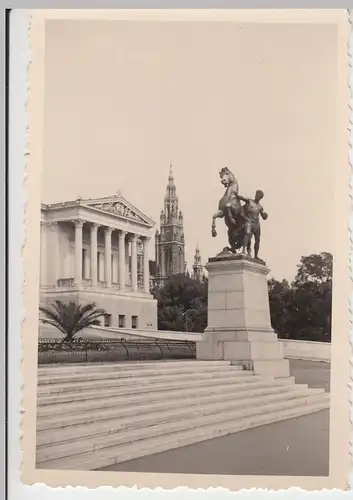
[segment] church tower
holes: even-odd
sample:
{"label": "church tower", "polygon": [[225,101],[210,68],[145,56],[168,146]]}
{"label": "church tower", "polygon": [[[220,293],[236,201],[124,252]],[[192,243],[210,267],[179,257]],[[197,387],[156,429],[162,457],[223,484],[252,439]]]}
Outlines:
{"label": "church tower", "polygon": [[201,262],[201,258],[199,248],[197,245],[194,257],[193,270],[193,277],[195,280],[202,281],[202,280],[204,276],[203,266]]}
{"label": "church tower", "polygon": [[161,211],[160,218],[160,231],[157,230],[155,239],[156,261],[156,270],[159,279],[163,279],[169,276],[177,274],[185,274],[185,249],[183,223],[183,215],[178,206],[178,198],[176,194],[176,189],[172,169],[172,165],[170,165],[170,169],[164,202],[164,207]]}

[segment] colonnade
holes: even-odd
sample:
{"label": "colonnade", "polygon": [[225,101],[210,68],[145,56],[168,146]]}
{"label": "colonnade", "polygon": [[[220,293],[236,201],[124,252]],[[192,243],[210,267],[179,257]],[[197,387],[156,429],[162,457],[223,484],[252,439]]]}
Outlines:
{"label": "colonnade", "polygon": [[[122,230],[104,226],[104,279],[105,283],[108,288],[112,286],[112,270],[111,266],[112,260],[112,232],[118,231],[118,276],[119,290],[125,290],[127,281],[126,270],[126,251],[127,243],[131,240],[131,285],[133,293],[138,291],[137,238],[143,239],[143,291],[149,293],[149,264],[148,247],[150,238],[142,236]],[[97,286],[98,282],[97,257],[98,247],[98,231],[99,225],[94,223],[87,223],[90,228],[90,275],[92,286]],[[75,220],[75,282],[81,282],[83,277],[82,274],[83,226],[85,222],[81,220]]]}

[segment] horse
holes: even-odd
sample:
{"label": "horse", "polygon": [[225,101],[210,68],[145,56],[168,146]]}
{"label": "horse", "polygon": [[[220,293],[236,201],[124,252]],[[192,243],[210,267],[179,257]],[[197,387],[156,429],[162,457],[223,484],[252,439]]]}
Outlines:
{"label": "horse", "polygon": [[221,178],[221,182],[226,188],[224,194],[220,200],[218,206],[218,211],[212,216],[212,235],[213,237],[217,236],[216,225],[216,218],[223,218],[228,229],[228,238],[230,247],[226,247],[224,250],[234,253],[243,246],[245,231],[244,227],[245,221],[241,203],[238,195],[239,185],[233,173],[227,168],[227,167],[223,167],[219,173]]}

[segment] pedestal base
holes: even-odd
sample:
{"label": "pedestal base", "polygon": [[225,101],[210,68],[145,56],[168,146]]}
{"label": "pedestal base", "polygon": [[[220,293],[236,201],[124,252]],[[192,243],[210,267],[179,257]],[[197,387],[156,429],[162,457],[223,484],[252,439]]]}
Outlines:
{"label": "pedestal base", "polygon": [[224,334],[222,331],[205,332],[201,341],[197,342],[196,349],[196,357],[200,360],[228,360],[235,364],[241,365],[247,370],[253,370],[255,374],[258,374],[265,377],[286,377],[290,376],[289,367],[289,361],[283,358],[283,347],[278,341],[277,337],[273,332],[235,331],[226,333],[228,340],[221,340]]}
{"label": "pedestal base", "polygon": [[209,272],[208,325],[201,341],[197,342],[196,349],[196,357],[200,360],[227,360],[241,365],[246,369],[252,370],[257,374],[267,377],[286,377],[290,376],[288,360],[284,359],[283,348],[272,328],[270,322],[267,276],[269,270],[263,263],[238,255],[233,257],[220,257],[211,259],[206,266]]}

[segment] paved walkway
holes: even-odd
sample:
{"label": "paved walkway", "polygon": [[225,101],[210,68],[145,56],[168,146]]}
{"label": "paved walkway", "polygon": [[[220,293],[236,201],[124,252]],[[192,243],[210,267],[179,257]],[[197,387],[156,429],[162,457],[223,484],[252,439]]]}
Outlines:
{"label": "paved walkway", "polygon": [[[101,470],[161,473],[210,474],[252,475],[328,476],[329,464],[329,410],[325,410],[313,414],[255,428],[188,446],[144,457],[107,467]],[[330,380],[330,365],[326,363],[294,360],[291,363],[291,372],[297,383],[305,383],[314,388],[324,388],[329,392]]]}

